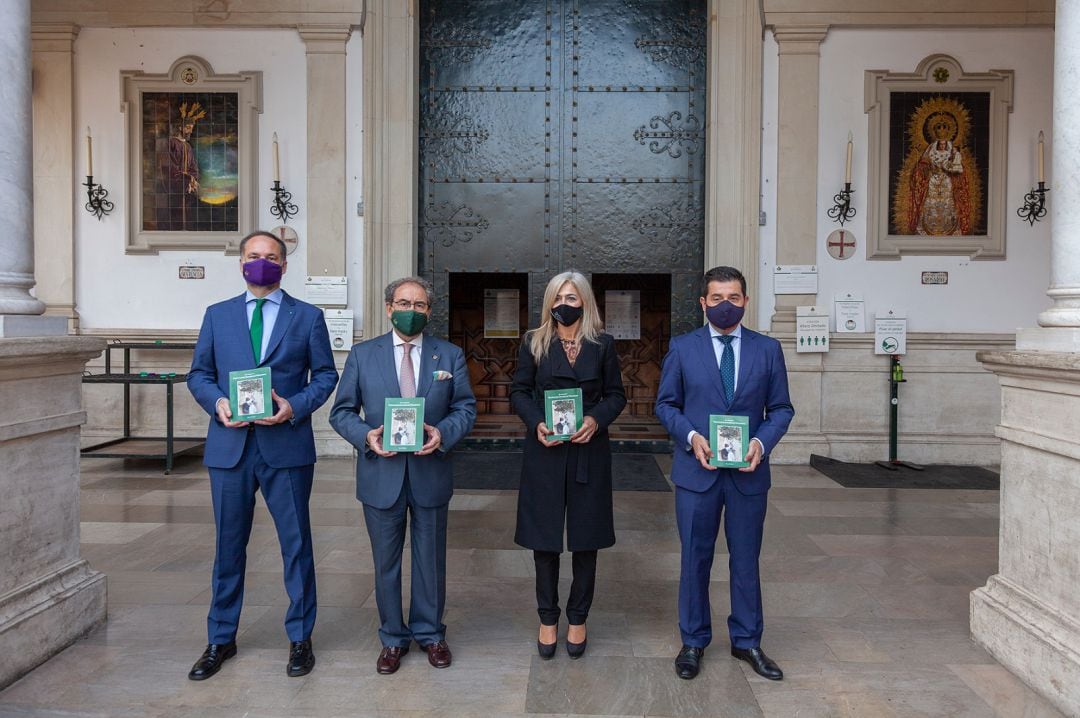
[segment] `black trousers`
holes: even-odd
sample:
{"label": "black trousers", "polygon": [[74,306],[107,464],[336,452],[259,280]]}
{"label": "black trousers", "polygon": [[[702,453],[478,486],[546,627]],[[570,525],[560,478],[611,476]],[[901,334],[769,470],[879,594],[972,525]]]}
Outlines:
{"label": "black trousers", "polygon": [[[595,588],[597,550],[572,552],[573,577],[566,608],[566,614],[570,624],[576,625],[585,624],[592,602]],[[543,625],[554,625],[558,623],[560,612],[558,593],[560,558],[560,552],[533,551],[536,573],[536,591],[539,617]]]}

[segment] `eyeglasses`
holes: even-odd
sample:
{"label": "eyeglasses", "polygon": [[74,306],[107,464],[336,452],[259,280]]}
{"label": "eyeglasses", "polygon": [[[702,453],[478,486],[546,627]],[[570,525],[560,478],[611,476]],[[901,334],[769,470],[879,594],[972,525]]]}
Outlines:
{"label": "eyeglasses", "polygon": [[393,307],[398,310],[405,311],[412,309],[422,312],[426,311],[430,305],[427,302],[423,301],[410,302],[405,300],[399,300],[392,303]]}

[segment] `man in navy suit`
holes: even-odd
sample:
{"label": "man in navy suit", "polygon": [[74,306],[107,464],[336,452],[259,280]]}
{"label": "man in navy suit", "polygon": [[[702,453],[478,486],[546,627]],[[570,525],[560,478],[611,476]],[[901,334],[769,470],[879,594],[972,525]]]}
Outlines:
{"label": "man in navy suit", "polygon": [[[676,673],[684,680],[696,677],[704,651],[712,638],[709,584],[716,539],[722,514],[729,555],[731,612],[728,622],[732,656],[747,661],[759,675],[775,680],[782,680],[782,671],[762,650],[763,616],[758,563],[770,480],[768,456],[785,433],[793,417],[783,353],[778,341],[740,326],[748,300],[745,279],[737,269],[717,266],[704,274],[700,304],[709,322],[699,329],[673,339],[664,360],[655,412],[676,443],[671,477],[676,489],[676,517],[681,543],[679,622],[683,646],[675,660]],[[734,470],[710,466],[711,451],[707,437],[711,414],[749,416],[750,445],[743,460],[750,465]]]}
{"label": "man in navy suit", "polygon": [[[392,281],[385,290],[386,311],[394,330],[352,347],[330,415],[331,425],[359,451],[356,469],[357,497],[362,503],[374,561],[382,650],[375,665],[379,674],[395,673],[413,640],[427,653],[429,663],[438,669],[451,665],[451,653],[445,639],[446,627],[442,622],[445,603],[447,509],[453,490],[450,450],[472,429],[476,414],[476,404],[461,348],[422,332],[431,313],[431,287],[424,279],[412,277]],[[388,452],[383,444],[393,444],[392,427],[383,427],[385,400],[400,397],[424,397],[424,443],[416,453]],[[401,591],[401,567],[407,515],[411,515],[411,599],[408,623],[404,621]]]}
{"label": "man in navy suit", "polygon": [[[190,392],[210,417],[204,460],[209,469],[217,538],[208,626],[208,646],[189,674],[191,680],[203,680],[217,673],[224,661],[236,654],[236,637],[243,596],[247,543],[250,535],[256,491],[260,490],[275,524],[283,557],[285,586],[290,602],[285,618],[286,632],[291,643],[286,675],[299,677],[312,671],[315,661],[310,638],[316,615],[316,589],[308,505],[316,457],[310,415],[330,397],[338,377],[322,311],[285,293],[279,285],[286,268],[286,247],[280,239],[261,230],[244,238],[240,245],[240,261],[247,292],[207,308],[187,380]],[[254,422],[231,421],[229,372],[269,366],[275,414]]]}

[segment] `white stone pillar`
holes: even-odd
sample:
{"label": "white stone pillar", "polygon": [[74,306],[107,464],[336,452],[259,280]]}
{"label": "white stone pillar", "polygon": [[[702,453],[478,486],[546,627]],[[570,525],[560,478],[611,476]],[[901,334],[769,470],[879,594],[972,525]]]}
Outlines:
{"label": "white stone pillar", "polygon": [[352,31],[351,25],[303,25],[297,29],[306,46],[307,70],[307,224],[307,274],[339,276],[346,275],[346,99],[346,46]]}
{"label": "white stone pillar", "polygon": [[5,336],[5,326],[10,324],[3,315],[39,315],[45,312],[45,305],[29,293],[34,284],[32,166],[30,1],[26,0],[2,0],[3,20],[0,24],[0,108],[0,193],[0,217],[4,218],[5,228],[0,237],[0,337]]}
{"label": "white stone pillar", "polygon": [[[775,27],[774,32],[779,54],[778,103],[777,230],[776,263],[783,265],[813,265],[817,263],[817,203],[818,128],[820,44],[825,39],[828,27],[823,25]],[[796,306],[816,304],[816,295],[777,295],[772,322],[772,332],[795,333]]]}
{"label": "white stone pillar", "polygon": [[417,265],[418,78],[418,27],[415,2],[396,0],[368,0],[363,30],[363,119],[364,283],[363,332],[366,339],[388,330],[382,293],[387,283],[394,278],[415,274]]}
{"label": "white stone pillar", "polygon": [[[1080,234],[1080,104],[1080,3],[1069,0],[1058,0],[1055,18],[1055,32],[1052,153],[1051,242],[1051,282],[1048,294],[1055,304],[1039,316],[1040,326],[1071,328],[1069,332],[1051,332],[1059,337],[1059,351],[1080,351],[1080,310]],[[1063,342],[1067,335],[1071,340]]]}
{"label": "white stone pillar", "polygon": [[1080,716],[1080,564],[1080,438],[1075,427],[1080,426],[1080,244],[1076,243],[1080,225],[1080,47],[1080,5],[1073,0],[1058,0],[1056,11],[1052,161],[1051,234],[1051,285],[1048,293],[1055,304],[1039,316],[1039,325],[1017,333],[1017,352],[980,352],[976,357],[998,376],[1002,389],[1001,423],[996,430],[1002,446],[998,572],[971,594],[970,610],[972,637],[1005,666],[1068,715]]}

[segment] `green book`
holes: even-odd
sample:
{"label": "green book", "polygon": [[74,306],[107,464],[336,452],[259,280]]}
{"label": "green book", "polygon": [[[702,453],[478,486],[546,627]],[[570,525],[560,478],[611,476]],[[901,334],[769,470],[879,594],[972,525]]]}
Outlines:
{"label": "green book", "polygon": [[424,405],[425,401],[423,397],[413,398],[386,398],[385,405],[383,447],[387,452],[415,452],[420,450],[424,443]]}
{"label": "green book", "polygon": [[262,367],[254,369],[229,372],[229,393],[230,407],[233,421],[252,421],[273,416],[274,412],[271,390],[271,367]]}
{"label": "green book", "polygon": [[548,428],[554,431],[553,435],[548,436],[548,440],[568,440],[582,425],[584,416],[582,394],[580,387],[574,389],[548,390],[544,391],[545,421]]}
{"label": "green book", "polygon": [[743,460],[749,449],[749,417],[745,416],[721,415],[710,415],[709,439],[712,456],[709,463],[714,466],[726,468],[739,468],[749,466],[749,462]]}

